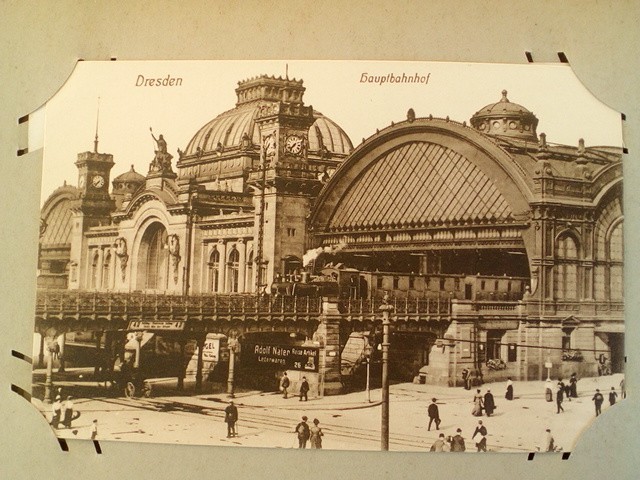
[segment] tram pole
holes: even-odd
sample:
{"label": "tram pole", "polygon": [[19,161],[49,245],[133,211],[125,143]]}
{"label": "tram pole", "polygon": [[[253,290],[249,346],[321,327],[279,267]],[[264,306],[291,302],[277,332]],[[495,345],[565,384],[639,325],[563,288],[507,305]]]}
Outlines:
{"label": "tram pole", "polygon": [[390,323],[390,312],[394,307],[388,303],[388,294],[385,294],[380,310],[382,311],[383,338],[382,347],[382,402],[381,425],[381,450],[385,451],[389,451],[389,386],[388,371],[390,339],[389,337]]}

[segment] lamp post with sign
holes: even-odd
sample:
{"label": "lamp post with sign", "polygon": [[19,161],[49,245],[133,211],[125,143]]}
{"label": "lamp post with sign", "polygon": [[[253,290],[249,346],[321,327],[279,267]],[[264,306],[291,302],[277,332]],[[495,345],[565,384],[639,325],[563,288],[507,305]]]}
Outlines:
{"label": "lamp post with sign", "polygon": [[364,348],[364,353],[367,364],[366,379],[366,394],[367,402],[369,403],[371,402],[370,393],[370,368],[371,358],[373,351],[372,345],[368,344]]}
{"label": "lamp post with sign", "polygon": [[385,451],[389,451],[389,393],[388,372],[389,352],[390,340],[389,336],[390,324],[390,313],[395,308],[389,302],[389,296],[386,292],[380,310],[382,313],[383,337],[382,348],[382,407],[381,430],[381,449]]}
{"label": "lamp post with sign", "polygon": [[230,337],[227,343],[229,351],[229,368],[228,377],[227,392],[230,398],[234,398],[234,379],[235,357],[239,349],[239,340],[235,337]]}

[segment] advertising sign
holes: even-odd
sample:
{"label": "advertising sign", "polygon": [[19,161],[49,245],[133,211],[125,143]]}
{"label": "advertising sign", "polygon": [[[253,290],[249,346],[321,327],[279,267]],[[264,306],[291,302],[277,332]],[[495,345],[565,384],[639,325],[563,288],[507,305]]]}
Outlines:
{"label": "advertising sign", "polygon": [[243,350],[243,360],[246,364],[265,366],[272,365],[282,369],[314,372],[318,372],[319,368],[319,348],[300,346],[269,344],[263,343],[251,344],[246,350]]}

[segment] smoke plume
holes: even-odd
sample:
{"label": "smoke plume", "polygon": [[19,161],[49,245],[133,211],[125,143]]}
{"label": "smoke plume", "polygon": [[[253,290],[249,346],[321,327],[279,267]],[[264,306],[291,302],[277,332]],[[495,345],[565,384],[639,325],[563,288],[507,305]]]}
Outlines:
{"label": "smoke plume", "polygon": [[307,266],[313,261],[322,253],[327,253],[331,254],[336,253],[344,249],[348,245],[345,243],[338,243],[340,244],[321,247],[317,248],[308,250],[303,256],[303,267]]}

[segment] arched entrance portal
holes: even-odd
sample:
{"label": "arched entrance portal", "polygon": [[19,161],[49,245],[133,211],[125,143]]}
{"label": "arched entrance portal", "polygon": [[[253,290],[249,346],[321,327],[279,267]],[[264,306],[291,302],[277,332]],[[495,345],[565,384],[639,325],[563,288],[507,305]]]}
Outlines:
{"label": "arched entrance portal", "polygon": [[166,228],[159,222],[153,222],[146,230],[142,238],[138,257],[137,272],[137,289],[151,291],[166,291],[168,287],[169,271],[169,261],[168,236]]}

